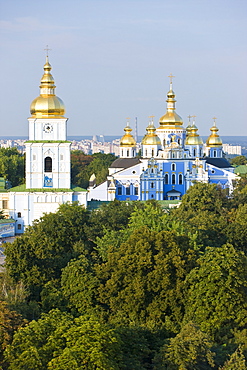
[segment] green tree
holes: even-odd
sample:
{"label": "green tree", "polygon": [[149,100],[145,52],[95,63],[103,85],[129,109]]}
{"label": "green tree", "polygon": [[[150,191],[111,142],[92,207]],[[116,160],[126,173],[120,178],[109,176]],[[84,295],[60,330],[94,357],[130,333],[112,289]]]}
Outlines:
{"label": "green tree", "polygon": [[78,184],[77,178],[81,171],[86,167],[93,161],[93,157],[90,155],[88,155],[84,154],[84,152],[80,150],[73,150],[75,151],[71,151],[71,183],[74,184]]}
{"label": "green tree", "polygon": [[31,291],[31,297],[38,299],[42,287],[50,280],[60,278],[62,268],[66,266],[69,260],[79,255],[81,251],[78,250],[76,242],[81,241],[83,246],[86,241],[86,236],[84,232],[84,225],[88,219],[88,212],[82,207],[74,203],[72,204],[64,204],[60,206],[57,212],[44,215],[39,221],[35,221],[33,225],[28,228],[24,235],[16,239],[12,244],[8,244],[5,250],[6,258],[6,267],[9,274],[15,282],[22,281],[26,287]]}
{"label": "green tree", "polygon": [[186,308],[184,322],[192,321],[199,325],[201,329],[213,337],[219,343],[223,343],[231,337],[234,328],[240,329],[245,327],[247,315],[247,298],[246,294],[247,282],[246,276],[247,266],[247,259],[243,252],[235,250],[232,245],[228,244],[221,247],[208,247],[204,255],[198,260],[199,266],[193,269],[189,274],[186,280],[188,287],[186,298]]}
{"label": "green tree", "polygon": [[247,253],[247,204],[240,204],[238,208],[235,212],[232,212],[231,216],[230,223],[227,229],[227,233],[228,241],[233,244],[236,248],[241,250],[245,252],[246,255]]}
{"label": "green tree", "polygon": [[42,318],[37,321],[33,321],[23,328],[17,331],[14,337],[12,344],[8,346],[5,352],[5,357],[9,364],[9,370],[36,369],[40,370],[55,369],[65,370],[70,369],[78,370],[83,369],[101,369],[114,370],[120,369],[121,355],[119,338],[112,328],[102,324],[95,317],[81,316],[74,319],[70,314],[63,313],[56,309],[49,312],[49,314],[43,314]]}
{"label": "green tree", "polygon": [[241,347],[238,347],[236,351],[231,355],[229,360],[225,363],[223,367],[222,367],[218,370],[246,370],[246,361]]}
{"label": "green tree", "polygon": [[19,185],[24,182],[24,157],[15,147],[13,148],[0,148],[0,177],[4,177],[4,179],[10,181],[11,185],[15,186]]}
{"label": "green tree", "polygon": [[197,183],[190,187],[186,194],[182,198],[181,204],[178,208],[171,211],[171,218],[182,223],[184,228],[188,233],[197,234],[197,244],[201,245],[204,249],[207,246],[220,246],[227,242],[226,231],[228,224],[227,215],[228,217],[229,201],[226,192],[214,184],[202,183]]}
{"label": "green tree", "polygon": [[6,302],[0,301],[0,367],[6,368],[5,367],[5,362],[3,357],[3,353],[7,346],[7,345],[11,343],[13,336],[14,332],[23,325],[24,325],[25,321],[23,319],[19,314],[14,311],[10,310],[7,305]]}
{"label": "green tree", "polygon": [[155,369],[160,370],[164,369],[171,370],[196,370],[194,369],[203,370],[212,369],[214,366],[214,357],[215,353],[211,350],[212,344],[208,336],[199,329],[200,328],[191,322],[184,326],[179,334],[169,340],[169,344],[162,347],[160,353],[156,358],[156,364]]}
{"label": "green tree", "polygon": [[95,174],[96,178],[96,183],[99,184],[106,180],[108,173],[108,169],[111,164],[116,158],[113,154],[96,153],[91,156],[85,156],[84,152],[76,151],[74,155],[73,153],[71,158],[72,164],[72,180],[75,184],[84,188],[87,188],[89,184],[90,175]]}
{"label": "green tree", "polygon": [[175,232],[169,231],[156,232],[145,227],[133,231],[126,241],[117,246],[107,244],[107,260],[103,263],[98,261],[97,256],[91,260],[84,257],[79,260],[72,261],[64,268],[62,276],[62,289],[71,306],[81,312],[87,312],[94,309],[107,320],[118,325],[147,325],[151,327],[166,327],[172,330],[178,330],[183,314],[183,293],[185,277],[195,264],[196,252],[190,249],[189,240],[185,235],[177,236]]}
{"label": "green tree", "polygon": [[230,159],[230,164],[234,166],[243,165],[247,164],[247,157],[243,155],[241,155]]}

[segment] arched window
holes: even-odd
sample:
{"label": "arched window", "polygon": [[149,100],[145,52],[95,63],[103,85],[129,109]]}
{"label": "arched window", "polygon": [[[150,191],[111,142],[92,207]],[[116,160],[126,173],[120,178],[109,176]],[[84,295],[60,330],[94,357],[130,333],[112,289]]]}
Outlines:
{"label": "arched window", "polygon": [[122,158],[123,156],[123,149],[122,151]]}
{"label": "arched window", "polygon": [[152,157],[154,157],[154,150],[152,148]]}
{"label": "arched window", "polygon": [[217,155],[217,153],[215,149],[213,152],[213,156],[216,157]]}
{"label": "arched window", "polygon": [[50,157],[46,157],[45,160],[45,172],[52,172],[52,158]]}
{"label": "arched window", "polygon": [[147,157],[147,148],[145,151],[145,157]]}
{"label": "arched window", "polygon": [[178,145],[180,145],[181,141],[182,140],[178,139]]}
{"label": "arched window", "polygon": [[132,154],[133,158],[135,155],[135,151],[133,149]]}
{"label": "arched window", "polygon": [[193,155],[195,158],[196,154],[196,149],[194,149],[193,151]]}
{"label": "arched window", "polygon": [[179,174],[179,185],[183,184],[183,175],[181,174]]}
{"label": "arched window", "polygon": [[154,188],[154,182],[151,182],[151,188]]}
{"label": "arched window", "polygon": [[176,164],[174,163],[172,163],[171,168],[172,171],[176,171]]}
{"label": "arched window", "polygon": [[165,174],[165,184],[168,184],[169,180],[169,178],[168,174]]}
{"label": "arched window", "polygon": [[127,157],[129,157],[129,148],[127,151]]}
{"label": "arched window", "polygon": [[172,184],[173,186],[176,182],[176,178],[175,174],[172,174]]}

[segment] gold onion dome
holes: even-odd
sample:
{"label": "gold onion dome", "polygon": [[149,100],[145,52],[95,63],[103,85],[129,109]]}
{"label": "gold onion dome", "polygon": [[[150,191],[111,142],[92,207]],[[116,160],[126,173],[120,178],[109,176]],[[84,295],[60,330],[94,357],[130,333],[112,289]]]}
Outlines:
{"label": "gold onion dome", "polygon": [[52,68],[50,64],[47,55],[46,62],[44,66],[44,73],[41,79],[40,90],[40,96],[33,100],[30,107],[30,112],[32,117],[41,118],[54,118],[63,116],[65,113],[65,107],[63,101],[55,95],[55,90],[56,86],[55,86],[53,77],[50,72]]}
{"label": "gold onion dome", "polygon": [[222,144],[223,144],[221,139],[217,132],[220,130],[216,127],[216,123],[214,118],[214,125],[210,128],[211,134],[208,138],[206,142],[206,145],[209,147],[222,146]]}
{"label": "gold onion dome", "polygon": [[145,136],[143,137],[141,145],[161,145],[161,142],[159,138],[156,133],[156,130],[154,126],[153,122],[151,122],[146,129],[147,132]]}
{"label": "gold onion dome", "polygon": [[197,134],[198,128],[196,127],[194,121],[189,130],[189,134],[186,138],[185,145],[203,145],[203,141],[201,137]]}
{"label": "gold onion dome", "polygon": [[131,147],[136,146],[136,142],[132,134],[131,133],[132,129],[130,127],[128,121],[127,124],[125,128],[124,127],[125,134],[120,140],[120,146]]}
{"label": "gold onion dome", "polygon": [[[167,111],[165,115],[161,117],[159,122],[161,127],[164,126],[170,125],[174,126],[181,126],[183,125],[183,121],[181,117],[176,113],[175,109],[175,105],[176,101],[175,98],[175,94],[172,88],[172,80],[170,83],[170,89],[168,93],[167,94],[167,101],[166,99],[167,105]],[[171,78],[174,77],[170,75],[169,77]]]}

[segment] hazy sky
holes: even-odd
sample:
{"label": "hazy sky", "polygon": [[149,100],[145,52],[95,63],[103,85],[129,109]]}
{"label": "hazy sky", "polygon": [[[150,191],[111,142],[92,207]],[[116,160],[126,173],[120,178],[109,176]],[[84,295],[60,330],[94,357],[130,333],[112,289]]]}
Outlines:
{"label": "hazy sky", "polygon": [[56,86],[56,93],[65,103],[68,120],[68,135],[122,135],[126,121],[126,117],[130,117],[130,124],[134,130],[135,116],[138,121],[138,134],[143,135],[148,124],[149,116],[154,115],[154,125],[158,126],[159,119],[166,111],[166,95],[169,89],[169,73],[174,74],[173,89],[177,95],[176,111],[183,118],[185,127],[188,121],[187,115],[196,115],[196,124],[201,135],[208,135],[213,122],[212,117],[216,116],[221,135],[247,135],[247,0],[241,0],[85,0],[0,0],[0,76],[1,80],[0,97],[1,127],[0,136],[28,135],[29,108],[33,99],[39,95],[39,86],[45,60],[45,48],[47,43],[51,49],[49,57]]}

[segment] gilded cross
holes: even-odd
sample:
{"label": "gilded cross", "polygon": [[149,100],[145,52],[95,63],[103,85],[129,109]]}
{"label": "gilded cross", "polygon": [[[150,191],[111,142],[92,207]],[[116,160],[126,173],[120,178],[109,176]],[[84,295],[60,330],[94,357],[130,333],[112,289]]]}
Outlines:
{"label": "gilded cross", "polygon": [[44,50],[46,51],[46,55],[48,58],[48,52],[53,49],[49,49],[47,44],[45,49]]}
{"label": "gilded cross", "polygon": [[172,75],[172,74],[171,72],[169,76],[168,76],[170,79],[170,84],[172,84],[172,78],[176,77]]}

